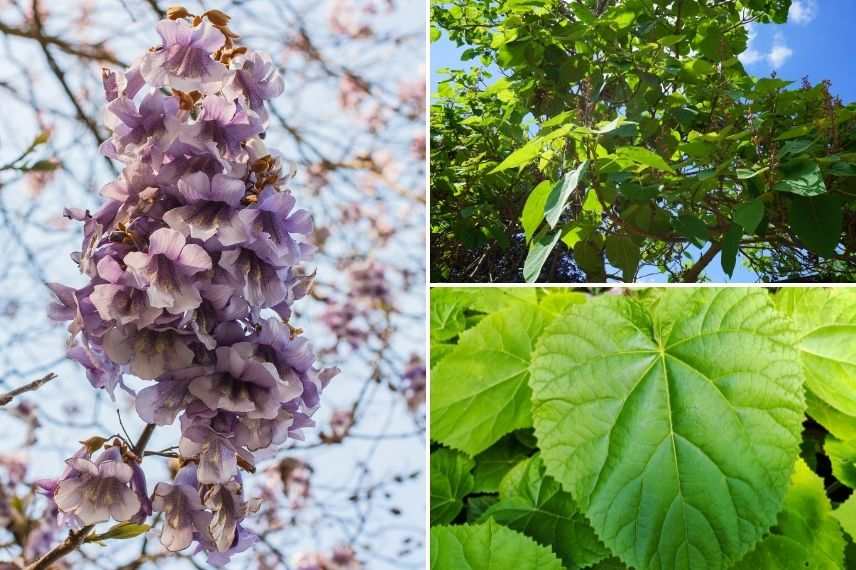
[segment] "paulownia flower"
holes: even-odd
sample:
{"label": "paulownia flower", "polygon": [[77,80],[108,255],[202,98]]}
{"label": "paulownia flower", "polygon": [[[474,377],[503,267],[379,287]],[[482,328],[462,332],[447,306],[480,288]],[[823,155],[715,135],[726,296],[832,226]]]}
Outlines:
{"label": "paulownia flower", "polygon": [[147,83],[155,87],[167,86],[184,91],[189,91],[200,87],[206,90],[215,90],[226,73],[225,65],[213,59],[212,54],[225,44],[225,35],[205,20],[195,26],[184,20],[161,20],[156,27],[162,40],[162,44],[146,55],[141,62],[140,72]]}
{"label": "paulownia flower", "polygon": [[241,67],[233,73],[225,83],[223,90],[226,95],[231,98],[243,97],[248,103],[250,108],[254,111],[264,113],[264,101],[278,96],[282,93],[284,86],[281,76],[276,72],[275,66],[268,55],[254,52],[241,58]]}
{"label": "paulownia flower", "polygon": [[173,483],[159,482],[155,488],[152,501],[153,511],[164,513],[164,521],[160,539],[163,546],[173,553],[187,548],[191,543],[195,535],[204,537],[210,541],[209,527],[211,523],[212,514],[204,509],[197,488],[196,465],[188,464],[179,470]]}
{"label": "paulownia flower", "polygon": [[110,447],[102,452],[94,462],[84,457],[72,458],[66,461],[72,470],[68,477],[60,481],[53,497],[59,509],[64,512],[74,514],[85,526],[112,519],[119,521],[130,521],[143,505],[139,498],[129,485],[133,475],[133,470],[122,458],[120,448]]}
{"label": "paulownia flower", "polygon": [[[236,36],[227,29],[228,17],[214,10],[195,18],[180,9],[157,25],[162,42],[125,73],[103,72],[111,138],[102,145],[102,153],[125,164],[121,175],[101,189],[106,202],[93,214],[79,209],[66,210],[66,216],[84,223],[83,248],[72,256],[89,282],[80,289],[51,284],[58,299],[49,310],[55,320],[69,321],[73,343],[68,355],[83,365],[93,386],[113,391],[126,371],[151,382],[136,394],[136,413],[149,424],[170,425],[180,416],[179,454],[186,464],[174,482],[158,484],[150,504],[142,470],[136,461],[125,462],[117,447],[110,447],[93,461],[88,447],[70,459],[67,471],[51,487],[64,521],[79,526],[108,517],[141,522],[154,510],[165,513],[161,541],[171,552],[187,548],[194,540],[207,552],[210,564],[221,565],[254,542],[254,536],[239,523],[258,507],[243,496],[239,467],[252,468],[255,452],[301,436],[319,402],[319,393],[338,370],[315,368],[315,356],[307,340],[290,323],[293,303],[305,295],[313,280],[300,265],[313,251],[306,238],[313,228],[308,212],[296,208],[275,152],[263,143],[267,119],[263,101],[282,93],[282,81],[269,57],[234,47]],[[266,307],[283,320],[261,318]]]}
{"label": "paulownia flower", "polygon": [[220,246],[226,247],[245,242],[249,239],[247,224],[240,215],[240,203],[245,193],[245,184],[242,180],[216,173],[211,179],[204,172],[194,172],[183,177],[178,183],[178,191],[187,205],[172,209],[164,215],[164,219],[171,227],[184,235],[204,242],[215,236]]}
{"label": "paulownia flower", "polygon": [[177,231],[167,228],[161,228],[150,236],[148,253],[132,252],[125,256],[124,261],[131,271],[148,285],[146,290],[151,307],[165,308],[169,313],[178,314],[198,307],[201,302],[199,292],[191,277],[199,272],[211,269],[212,261],[207,252],[199,245],[187,244],[184,236]]}

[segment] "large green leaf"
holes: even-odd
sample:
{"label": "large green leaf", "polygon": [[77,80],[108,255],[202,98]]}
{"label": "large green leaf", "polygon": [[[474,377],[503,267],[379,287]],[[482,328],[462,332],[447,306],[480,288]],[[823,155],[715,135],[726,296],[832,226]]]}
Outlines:
{"label": "large green leaf", "polygon": [[799,333],[799,347],[807,386],[817,397],[833,408],[848,416],[856,416],[856,335],[856,289],[844,288],[784,288],[775,296],[777,308],[791,317]]}
{"label": "large green leaf", "polygon": [[834,408],[813,394],[812,390],[807,390],[806,394],[807,410],[807,414],[825,428],[833,435],[839,439],[846,440],[856,439],[856,417],[847,415]]}
{"label": "large green leaf", "polygon": [[840,522],[841,526],[850,536],[853,541],[856,542],[856,494],[852,494],[850,498],[833,511],[833,516]]}
{"label": "large green leaf", "polygon": [[782,173],[783,179],[774,186],[774,190],[782,192],[787,192],[803,196],[815,196],[827,192],[823,179],[822,173],[816,161],[809,159],[798,159],[782,165]]}
{"label": "large green leaf", "polygon": [[431,292],[430,323],[431,339],[437,341],[447,341],[459,335],[466,327],[465,310],[469,301],[469,294],[464,291],[448,288],[432,288]]}
{"label": "large green leaf", "polygon": [[743,227],[738,224],[731,224],[731,225],[721,241],[721,249],[720,260],[723,271],[730,277],[732,276],[736,265],[737,257],[739,250],[740,241],[743,234]]}
{"label": "large green leaf", "polygon": [[674,169],[659,155],[643,147],[621,147],[616,150],[616,155],[620,158],[630,162],[670,173],[674,173]]}
{"label": "large green leaf", "polygon": [[627,564],[636,568],[722,570],[743,556],[766,532],[775,521],[798,450],[804,407],[799,359],[789,322],[775,311],[764,289],[677,289],[647,304],[628,297],[602,296],[583,305],[571,306],[562,317],[554,320],[541,337],[532,363],[533,420],[546,471],[569,490],[604,542]]}
{"label": "large green leaf", "polygon": [[561,228],[550,232],[546,228],[538,233],[530,243],[528,253],[524,263],[523,274],[524,280],[528,283],[536,282],[539,277],[544,264],[558,242],[562,232]]}
{"label": "large green leaf", "polygon": [[550,180],[543,180],[532,191],[528,197],[521,216],[521,220],[527,242],[532,239],[532,237],[539,226],[544,219],[545,204],[553,186]]}
{"label": "large green leaf", "polygon": [[581,179],[587,170],[588,162],[583,160],[577,168],[565,174],[561,180],[554,186],[548,197],[544,207],[544,217],[551,229],[555,227],[566,205],[567,201],[571,194],[578,186]]}
{"label": "large green leaf", "polygon": [[856,490],[856,439],[843,441],[833,437],[827,437],[824,448],[831,462],[834,476],[840,481],[851,488]]}
{"label": "large green leaf", "polygon": [[589,523],[579,511],[570,494],[563,491],[557,482],[546,474],[540,457],[536,456],[520,463],[505,476],[499,488],[500,500],[489,508],[483,515],[483,519],[492,518],[497,522],[532,537],[540,544],[550,546],[560,558],[566,568],[571,570],[587,567],[607,557],[610,553],[597,538]]}
{"label": "large green leaf", "polygon": [[845,542],[838,523],[832,515],[832,509],[824,490],[823,482],[802,460],[798,460],[784,502],[783,510],[779,513],[776,525],[771,534],[757,545],[755,549],[732,568],[735,570],[841,570],[843,566]]}
{"label": "large green leaf", "polygon": [[533,139],[519,149],[513,152],[489,173],[497,173],[512,168],[525,166],[537,157],[541,150],[543,144],[543,140]]}
{"label": "large green leaf", "polygon": [[490,520],[484,524],[441,527],[432,527],[430,533],[430,570],[563,570],[561,562],[550,550],[522,534],[502,526]]}
{"label": "large green leaf", "polygon": [[473,491],[474,479],[471,473],[475,463],[472,459],[458,452],[449,449],[441,448],[430,455],[430,478],[431,524],[447,524],[454,520],[463,507],[463,498]]}
{"label": "large green leaf", "polygon": [[475,311],[490,313],[511,306],[522,304],[537,305],[538,301],[536,291],[532,288],[508,288],[486,287],[468,287],[454,290],[466,294],[469,299],[469,308]]}
{"label": "large green leaf", "polygon": [[529,374],[528,368],[533,344],[544,327],[544,318],[539,309],[517,305],[489,315],[462,335],[456,350],[438,363],[432,371],[431,402],[431,438],[474,455],[486,449],[504,435],[516,429],[531,425]]}
{"label": "large green leaf", "polygon": [[843,221],[843,214],[841,202],[837,196],[832,194],[828,194],[809,198],[795,196],[791,202],[789,219],[794,233],[807,248],[819,255],[827,257],[833,255],[841,237]]}
{"label": "large green leaf", "polygon": [[506,436],[486,450],[475,457],[476,465],[474,472],[475,479],[474,492],[484,493],[489,492],[497,492],[502,478],[517,464],[529,455],[529,449],[519,442],[514,434]]}
{"label": "large green leaf", "polygon": [[618,235],[614,234],[607,237],[605,241],[605,251],[607,258],[612,265],[622,270],[624,282],[629,282],[633,281],[641,258],[640,247],[633,239],[625,235]]}
{"label": "large green leaf", "polygon": [[741,225],[745,232],[750,234],[754,232],[763,218],[765,208],[762,199],[755,199],[739,205],[735,208],[734,221]]}

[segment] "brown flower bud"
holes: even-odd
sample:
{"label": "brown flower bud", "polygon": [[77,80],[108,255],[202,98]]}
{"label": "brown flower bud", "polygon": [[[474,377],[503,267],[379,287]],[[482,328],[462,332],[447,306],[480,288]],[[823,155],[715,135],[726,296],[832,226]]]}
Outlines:
{"label": "brown flower bud", "polygon": [[230,18],[227,14],[219,10],[213,9],[207,11],[203,13],[203,17],[207,17],[210,22],[217,26],[226,26],[230,20]]}
{"label": "brown flower bud", "polygon": [[184,18],[190,16],[190,13],[184,7],[180,6],[173,6],[166,9],[166,15],[168,19],[173,20]]}

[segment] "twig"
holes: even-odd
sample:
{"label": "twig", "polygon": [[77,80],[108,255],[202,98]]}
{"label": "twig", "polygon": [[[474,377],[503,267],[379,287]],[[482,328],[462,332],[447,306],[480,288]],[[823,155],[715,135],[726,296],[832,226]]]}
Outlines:
{"label": "twig", "polygon": [[681,280],[685,283],[696,283],[701,272],[706,268],[719,252],[721,249],[721,244],[717,243],[713,243],[709,249],[697,260],[695,264],[684,273]]}
{"label": "twig", "polygon": [[22,386],[14,389],[0,396],[0,407],[1,407],[11,402],[14,397],[27,392],[36,390],[56,378],[58,378],[56,374],[51,372],[43,377]]}
{"label": "twig", "polygon": [[105,49],[97,45],[81,44],[73,44],[59,37],[52,35],[43,33],[42,29],[37,29],[12,26],[0,21],[0,32],[7,35],[27,39],[31,39],[43,44],[53,45],[62,51],[70,55],[101,62],[106,62],[121,67],[126,67],[125,63],[118,59]]}
{"label": "twig", "polygon": [[50,551],[37,561],[32,564],[27,566],[25,570],[47,570],[52,564],[78,548],[93,529],[95,525],[86,525],[78,531],[71,531],[65,541]]}
{"label": "twig", "polygon": [[[49,67],[60,84],[63,90],[75,109],[76,113],[78,117],[92,134],[100,146],[105,140],[99,131],[93,119],[86,114],[70,87],[65,77],[65,73],[59,65],[51,53],[47,43],[39,39],[40,35],[37,39]],[[40,14],[38,0],[33,0],[32,13],[37,30],[41,35],[42,27],[42,23]],[[107,156],[103,156],[112,172],[117,173],[116,168],[112,161]]]}

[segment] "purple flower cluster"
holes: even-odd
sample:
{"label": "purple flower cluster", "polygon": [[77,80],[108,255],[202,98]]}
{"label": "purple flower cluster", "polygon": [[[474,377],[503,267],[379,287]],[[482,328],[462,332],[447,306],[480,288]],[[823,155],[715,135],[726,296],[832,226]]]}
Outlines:
{"label": "purple flower cluster", "polygon": [[125,164],[121,175],[101,190],[107,202],[95,213],[67,209],[67,216],[85,223],[83,249],[73,257],[90,282],[80,289],[51,283],[58,300],[51,308],[52,318],[70,322],[70,357],[83,365],[93,386],[113,393],[126,373],[151,382],[136,395],[136,410],[147,423],[167,426],[180,417],[181,437],[178,448],[182,467],[173,483],[158,482],[150,504],[138,465],[140,458],[113,443],[95,457],[87,446],[72,459],[53,490],[53,499],[65,515],[79,524],[144,518],[153,509],[164,514],[161,542],[170,550],[182,550],[195,541],[218,559],[247,547],[252,539],[239,523],[255,506],[244,498],[239,469],[253,470],[254,452],[298,437],[319,404],[319,394],[337,370],[315,368],[315,355],[300,330],[289,324],[292,304],[306,293],[311,281],[300,266],[313,251],[306,238],[313,228],[308,212],[296,209],[279,161],[263,142],[267,118],[265,101],[282,93],[283,83],[270,58],[237,46],[226,15],[214,9],[197,17],[178,7],[156,26],[162,41],[122,75],[106,70],[103,74],[111,138],[102,145],[102,154]]}

